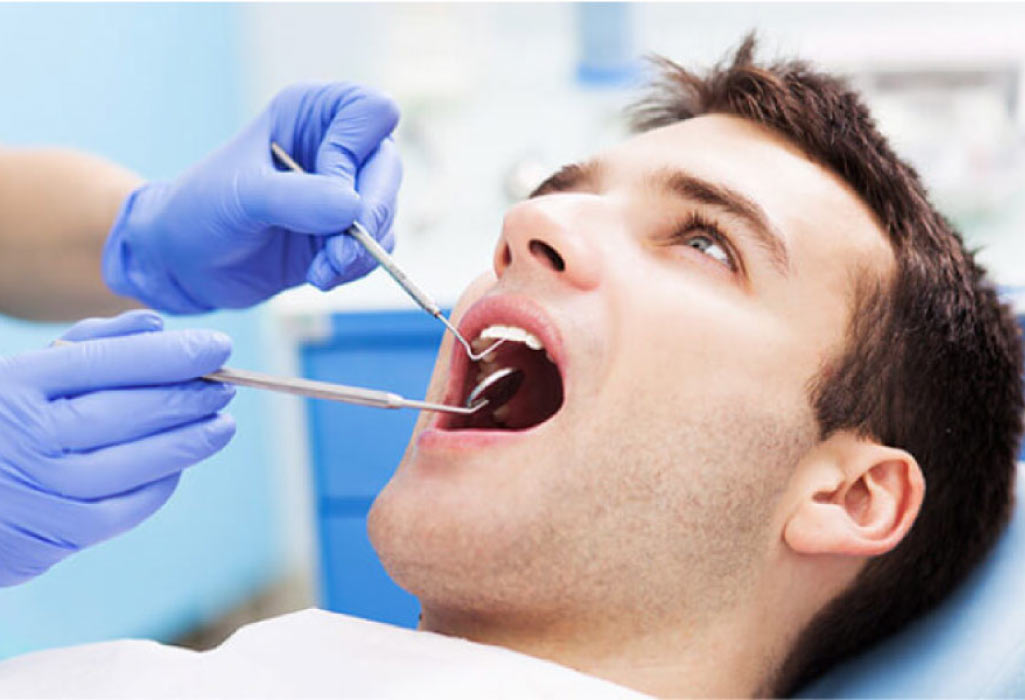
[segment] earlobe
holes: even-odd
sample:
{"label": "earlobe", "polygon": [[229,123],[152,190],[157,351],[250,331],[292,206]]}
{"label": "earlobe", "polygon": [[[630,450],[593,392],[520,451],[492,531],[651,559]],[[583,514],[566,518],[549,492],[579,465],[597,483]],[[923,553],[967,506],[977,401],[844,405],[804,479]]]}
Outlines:
{"label": "earlobe", "polygon": [[803,470],[796,506],[785,525],[783,533],[784,542],[795,552],[806,555],[827,554],[861,557],[879,556],[895,548],[910,529],[918,513],[924,494],[924,480],[916,461],[905,451],[880,445],[862,437],[844,433],[832,436],[804,459],[798,468]]}

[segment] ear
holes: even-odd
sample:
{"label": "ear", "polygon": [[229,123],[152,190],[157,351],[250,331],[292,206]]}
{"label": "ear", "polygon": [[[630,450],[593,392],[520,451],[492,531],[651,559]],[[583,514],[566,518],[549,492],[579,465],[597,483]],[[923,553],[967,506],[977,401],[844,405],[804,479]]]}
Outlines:
{"label": "ear", "polygon": [[841,432],[833,435],[808,453],[798,466],[794,507],[784,527],[782,538],[791,549],[802,554],[830,554],[865,557],[877,556],[893,549],[909,531],[919,511],[925,492],[924,478],[916,461],[908,452],[882,445],[849,432]]}

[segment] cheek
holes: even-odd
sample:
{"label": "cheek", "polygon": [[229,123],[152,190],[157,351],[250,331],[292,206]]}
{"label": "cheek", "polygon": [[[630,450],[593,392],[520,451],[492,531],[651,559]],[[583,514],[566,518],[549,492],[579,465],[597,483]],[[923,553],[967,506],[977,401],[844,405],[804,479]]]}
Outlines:
{"label": "cheek", "polygon": [[601,388],[601,404],[617,416],[620,428],[650,434],[651,439],[681,423],[730,426],[730,430],[744,430],[744,425],[732,425],[743,412],[758,424],[772,421],[776,414],[788,414],[800,426],[809,414],[806,390],[807,379],[814,371],[815,358],[802,343],[792,325],[757,302],[685,265],[669,273],[649,263],[642,282],[625,273],[617,281],[619,294],[608,295],[616,300],[610,316],[615,327],[609,336],[610,367]]}

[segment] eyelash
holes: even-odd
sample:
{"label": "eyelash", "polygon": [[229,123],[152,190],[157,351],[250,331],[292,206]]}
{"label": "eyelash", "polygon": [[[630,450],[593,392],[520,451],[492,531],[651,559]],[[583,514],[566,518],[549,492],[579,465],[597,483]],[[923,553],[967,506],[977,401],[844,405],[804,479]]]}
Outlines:
{"label": "eyelash", "polygon": [[691,212],[686,220],[677,227],[671,237],[671,243],[676,244],[684,243],[696,231],[703,233],[723,248],[729,260],[729,267],[732,272],[738,272],[740,267],[736,253],[728,238],[714,221],[707,218],[698,212]]}

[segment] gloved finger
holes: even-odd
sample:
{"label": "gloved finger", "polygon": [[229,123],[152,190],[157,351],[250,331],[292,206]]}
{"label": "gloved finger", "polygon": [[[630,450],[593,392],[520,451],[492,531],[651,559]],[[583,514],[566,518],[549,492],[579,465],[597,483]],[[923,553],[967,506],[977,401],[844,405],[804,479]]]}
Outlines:
{"label": "gloved finger", "polygon": [[18,378],[42,391],[48,398],[78,394],[98,389],[174,383],[193,379],[219,369],[231,353],[231,340],[225,333],[202,329],[187,329],[88,340],[68,345],[25,353],[12,359],[18,367]]}
{"label": "gloved finger", "polygon": [[112,318],[88,318],[76,323],[65,333],[60,337],[64,340],[77,341],[102,337],[107,337],[162,330],[163,326],[163,320],[156,312],[146,309],[138,309],[125,312]]}
{"label": "gloved finger", "polygon": [[[75,548],[63,543],[40,537],[23,527],[20,521],[11,521],[18,523],[16,528],[6,522],[0,522],[0,539],[4,544],[5,555],[0,561],[0,587],[16,585],[32,579],[47,571],[56,563],[75,551]],[[10,556],[11,552],[17,552],[19,556]]]}
{"label": "gloved finger", "polygon": [[[343,279],[337,269],[347,270],[354,264],[359,257],[362,247],[352,236],[342,233],[325,240],[324,245],[311,262],[306,275],[307,281],[322,291],[326,291],[340,284]],[[328,252],[329,247],[334,249],[333,253]]]}
{"label": "gloved finger", "polygon": [[181,472],[176,472],[159,480],[139,487],[131,491],[90,503],[83,504],[87,512],[82,525],[67,535],[75,538],[76,544],[80,547],[89,546],[120,534],[135,527],[152,515],[164,505],[175,491],[180,480]]}
{"label": "gloved finger", "polygon": [[133,528],[156,512],[172,495],[180,480],[180,472],[176,472],[161,479],[109,497],[90,501],[71,499],[51,494],[40,493],[36,499],[36,513],[24,521],[33,532],[46,533],[46,539],[56,544],[64,543],[65,555],[108,539]]}
{"label": "gloved finger", "polygon": [[50,405],[50,413],[55,435],[59,445],[68,451],[85,451],[134,440],[179,426],[191,423],[211,415],[224,408],[235,395],[235,389],[231,385],[201,380],[194,380],[183,384],[91,392],[71,398],[55,399]]}
{"label": "gloved finger", "polygon": [[228,414],[217,414],[196,422],[135,440],[83,453],[70,453],[41,462],[39,467],[27,471],[28,475],[42,487],[54,493],[70,498],[86,500],[94,500],[129,491],[142,485],[164,478],[211,456],[224,447],[235,433],[235,422]]}
{"label": "gloved finger", "polygon": [[358,173],[356,188],[363,205],[357,220],[380,242],[390,228],[395,214],[397,198],[402,179],[403,169],[397,146],[392,139],[388,138],[383,141],[378,149],[367,160]]}
{"label": "gloved finger", "polygon": [[[365,249],[359,246],[356,251],[355,257],[338,276],[338,283],[345,283],[359,278],[367,274],[377,267],[378,263]],[[380,241],[383,247],[390,252],[394,249],[394,234],[389,230],[386,234],[384,239]],[[331,252],[329,249],[329,256]]]}
{"label": "gloved finger", "polygon": [[[395,241],[392,225],[396,208],[396,200],[402,176],[402,166],[394,143],[388,138],[359,173],[357,186],[363,199],[363,209],[357,220],[390,252],[394,249]],[[333,244],[331,238],[325,246],[329,260],[338,272],[338,283],[344,283],[361,277],[376,267],[376,261],[361,245],[357,249],[355,259],[345,267],[337,264],[333,258],[337,244]]]}
{"label": "gloved finger", "polygon": [[385,138],[391,134],[398,122],[399,112],[397,105],[384,94],[369,88],[337,85],[332,87],[338,92],[332,104],[333,116],[317,151],[316,172],[339,178],[349,186],[354,187],[358,170],[370,154],[374,152]]}
{"label": "gloved finger", "polygon": [[[22,552],[31,552],[31,556],[7,557],[0,561],[0,570],[15,561],[25,562],[22,573],[30,578],[41,573],[58,561],[80,549],[109,538],[134,527],[158,510],[172,494],[180,480],[180,472],[176,472],[154,482],[97,500],[80,500],[44,491],[25,492],[25,486],[16,493],[0,484],[0,502],[4,502],[4,517],[0,526],[15,530],[24,536]],[[3,541],[18,547],[12,533],[5,533]]]}
{"label": "gloved finger", "polygon": [[[327,291],[338,285],[360,278],[374,269],[378,263],[354,238],[344,233],[327,239],[324,247],[312,261],[307,274],[307,281],[323,291]],[[395,241],[393,233],[389,228],[383,239],[379,241],[384,248],[390,252],[394,249]],[[343,272],[336,271],[337,265]]]}
{"label": "gloved finger", "polygon": [[281,227],[293,232],[307,234],[332,234],[348,228],[357,217],[361,209],[360,199],[351,185],[336,178],[319,175],[278,171],[268,168],[241,172],[236,179],[236,194],[243,211],[253,222],[267,226]]}
{"label": "gloved finger", "polygon": [[[395,241],[391,225],[394,217],[397,196],[402,177],[402,165],[396,145],[389,137],[383,141],[380,146],[367,160],[357,177],[357,185],[363,204],[358,220],[390,253],[393,249]],[[306,280],[323,291],[364,276],[377,265],[376,261],[353,237],[342,234],[330,237],[309,266]]]}

